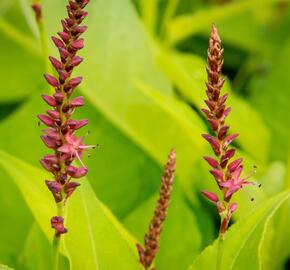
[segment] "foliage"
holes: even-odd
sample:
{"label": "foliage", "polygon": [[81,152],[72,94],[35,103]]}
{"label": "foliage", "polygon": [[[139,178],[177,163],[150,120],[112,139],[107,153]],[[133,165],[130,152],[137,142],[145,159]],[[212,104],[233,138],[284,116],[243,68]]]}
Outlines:
{"label": "foliage", "polygon": [[[135,244],[137,240],[141,242],[150,220],[160,184],[160,177],[167,153],[175,145],[177,152],[177,169],[173,195],[155,263],[158,269],[214,269],[218,250],[216,214],[211,205],[199,195],[202,188],[216,191],[201,157],[211,151],[200,135],[209,131],[208,127],[200,113],[205,97],[205,61],[210,25],[214,20],[219,28],[225,49],[225,73],[229,77],[224,90],[230,92],[228,104],[234,109],[229,121],[233,132],[240,133],[236,145],[245,160],[246,171],[256,164],[259,170],[254,179],[262,183],[262,189],[247,190],[235,198],[239,205],[234,224],[230,229],[224,243],[223,269],[282,269],[289,258],[289,192],[290,166],[288,166],[290,125],[287,114],[290,93],[289,60],[289,44],[290,8],[288,0],[246,1],[222,1],[164,0],[92,0],[88,7],[89,15],[85,23],[90,27],[84,36],[86,45],[82,53],[85,61],[77,72],[84,76],[84,84],[76,91],[85,96],[87,105],[75,114],[80,118],[89,118],[87,143],[100,144],[100,148],[84,159],[90,170],[87,179],[81,180],[81,188],[77,190],[68,205],[67,216],[69,233],[63,238],[61,263],[63,269],[120,269],[141,269]],[[53,199],[44,184],[47,175],[41,169],[38,161],[46,151],[39,138],[43,126],[38,127],[36,115],[46,109],[39,95],[49,91],[42,77],[46,65],[42,56],[40,37],[29,0],[0,0],[0,72],[1,76],[0,93],[0,269],[9,269],[4,264],[19,270],[51,269],[50,249],[52,236],[49,219],[54,214]],[[45,29],[48,37],[59,30],[59,20],[65,16],[65,0],[42,0]],[[50,43],[49,51],[52,55],[57,53]]]}

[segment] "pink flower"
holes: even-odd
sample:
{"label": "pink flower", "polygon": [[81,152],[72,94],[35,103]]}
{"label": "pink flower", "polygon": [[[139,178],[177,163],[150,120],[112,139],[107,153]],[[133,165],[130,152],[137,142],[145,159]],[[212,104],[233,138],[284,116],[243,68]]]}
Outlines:
{"label": "pink flower", "polygon": [[247,181],[246,182],[247,178],[241,178],[241,173],[243,169],[243,165],[241,165],[232,173],[231,178],[232,179],[219,183],[219,184],[221,187],[226,189],[226,191],[224,195],[225,200],[229,200],[233,193],[237,192],[240,188],[241,189],[243,186],[255,184],[252,182]]}
{"label": "pink flower", "polygon": [[89,149],[93,149],[96,147],[93,145],[85,145],[83,142],[83,137],[79,138],[78,138],[71,133],[67,133],[65,136],[65,139],[66,143],[57,149],[58,151],[63,153],[72,158],[75,157],[79,160],[83,167],[85,167],[81,159],[83,151]]}

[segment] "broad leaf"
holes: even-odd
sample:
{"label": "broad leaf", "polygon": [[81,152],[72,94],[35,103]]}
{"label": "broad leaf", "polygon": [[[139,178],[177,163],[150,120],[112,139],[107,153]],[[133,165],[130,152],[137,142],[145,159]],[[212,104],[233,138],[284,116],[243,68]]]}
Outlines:
{"label": "broad leaf", "polygon": [[[220,269],[226,270],[235,269],[239,270],[246,269],[260,269],[261,265],[260,250],[261,245],[263,242],[264,236],[267,232],[267,226],[271,218],[284,201],[290,196],[290,192],[286,191],[269,199],[255,211],[247,217],[241,220],[240,220],[229,229],[222,244],[222,257]],[[217,263],[218,255],[219,240],[216,240],[213,244],[205,249],[196,259],[190,268],[191,270],[200,269],[215,269]]]}
{"label": "broad leaf", "polygon": [[17,268],[37,269],[48,270],[52,269],[52,249],[50,244],[48,240],[44,234],[35,222],[31,227],[26,240],[24,248],[22,252],[19,256],[18,263],[20,266]]}
{"label": "broad leaf", "polygon": [[[134,269],[139,269],[139,263],[132,239],[113,216],[99,200],[95,196],[88,182],[84,179],[81,187],[70,200],[67,206],[66,224],[69,229],[69,233],[64,237],[63,246],[64,253],[70,260],[71,269]],[[20,190],[26,202],[29,206],[38,223],[48,238],[52,238],[53,233],[49,225],[49,218],[55,214],[54,203],[51,195],[44,185],[43,180],[47,178],[47,174],[42,171],[35,168],[3,152],[0,152],[0,164],[11,176]],[[13,169],[17,166],[17,170]]]}
{"label": "broad leaf", "polygon": [[9,175],[4,171],[0,168],[0,218],[1,216],[0,229],[1,234],[0,241],[0,262],[11,266],[16,268],[17,259],[22,250],[23,246],[23,241],[25,243],[26,235],[31,225],[32,217],[17,187],[10,179]]}
{"label": "broad leaf", "polygon": [[[254,10],[261,5],[261,0],[247,0],[245,1],[237,1],[226,4],[222,6],[218,5],[207,9],[200,10],[194,14],[190,14],[182,15],[178,17],[170,23],[168,28],[169,36],[171,43],[176,43],[198,32],[199,32],[205,28],[209,28],[212,23],[215,22],[226,19],[226,18],[236,16],[248,10]],[[263,5],[276,2],[279,0],[263,0]]]}
{"label": "broad leaf", "polygon": [[[1,41],[0,46],[0,54],[1,62],[0,71],[1,75],[0,96],[0,102],[22,99],[34,90],[34,86],[40,84],[41,80],[41,74],[44,66],[40,60],[40,52],[37,40],[30,35],[30,30],[26,22],[25,18],[22,14],[17,1],[12,1],[8,4],[3,3],[4,8],[1,8],[0,17],[0,37]],[[30,10],[28,3],[22,3],[24,0],[20,2]],[[11,79],[17,77],[17,80]]]}
{"label": "broad leaf", "polygon": [[9,267],[4,265],[0,265],[0,270],[13,270],[13,269]]}
{"label": "broad leaf", "polygon": [[[289,146],[288,142],[290,133],[290,127],[288,114],[288,110],[290,95],[290,79],[288,75],[288,71],[290,58],[290,40],[288,40],[282,48],[280,48],[270,60],[271,66],[266,73],[254,77],[251,87],[251,99],[253,105],[263,113],[261,114],[271,131],[271,140],[270,155],[272,160],[280,159],[285,160],[288,158]],[[276,88],[276,92],[272,90]]]}

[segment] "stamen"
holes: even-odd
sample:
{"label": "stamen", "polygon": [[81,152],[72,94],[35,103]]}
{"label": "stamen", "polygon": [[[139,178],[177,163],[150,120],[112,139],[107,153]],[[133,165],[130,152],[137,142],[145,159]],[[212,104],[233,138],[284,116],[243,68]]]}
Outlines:
{"label": "stamen", "polygon": [[252,170],[251,170],[242,178],[245,180],[249,179],[250,178],[257,173],[257,167],[258,166],[254,165]]}
{"label": "stamen", "polygon": [[77,148],[87,150],[91,149],[95,149],[96,147],[96,145],[82,145],[84,146],[80,146]]}
{"label": "stamen", "polygon": [[82,161],[77,151],[75,151],[75,155],[83,167],[86,168],[86,167]]}

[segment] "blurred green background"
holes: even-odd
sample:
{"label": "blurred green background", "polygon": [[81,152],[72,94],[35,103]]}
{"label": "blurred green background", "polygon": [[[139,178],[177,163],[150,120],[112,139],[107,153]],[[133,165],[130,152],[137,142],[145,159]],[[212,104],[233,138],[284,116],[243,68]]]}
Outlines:
{"label": "blurred green background", "polygon": [[[223,41],[225,62],[223,72],[228,78],[224,91],[230,92],[228,103],[233,109],[228,122],[231,126],[231,131],[240,133],[236,146],[239,150],[238,155],[244,156],[247,172],[255,165],[259,168],[255,179],[263,184],[261,189],[249,188],[234,198],[240,205],[234,219],[240,220],[268,198],[290,187],[289,137],[290,133],[289,107],[290,99],[290,2],[277,0],[222,1],[213,0],[92,0],[88,8],[89,16],[86,20],[89,30],[85,35],[86,47],[80,54],[86,59],[76,73],[84,76],[84,82],[78,92],[86,97],[87,105],[77,112],[77,118],[88,118],[90,122],[83,134],[90,130],[86,143],[100,144],[100,148],[91,153],[91,157],[85,157],[85,162],[90,169],[88,177],[98,198],[110,208],[114,214],[134,236],[141,240],[148,225],[160,183],[160,177],[168,152],[174,145],[177,149],[177,174],[172,203],[161,240],[161,250],[156,262],[158,269],[174,270],[187,268],[200,251],[212,242],[217,236],[218,220],[215,208],[200,196],[200,189],[217,190],[202,156],[212,152],[200,135],[209,129],[200,112],[205,96],[205,63],[209,32],[212,22],[216,23]],[[36,115],[48,109],[39,96],[50,91],[44,81],[42,75],[46,69],[37,25],[30,7],[32,0],[0,0],[0,149],[40,169],[39,160],[47,151],[39,138],[43,126],[38,126]],[[50,269],[43,261],[47,253],[48,243],[33,216],[33,212],[25,202],[11,174],[2,168],[0,163],[0,262],[16,269]],[[263,269],[285,269],[289,266],[290,210],[288,201],[275,215],[267,227],[267,235],[263,245]],[[43,0],[43,12],[47,38],[60,30],[60,19],[65,16],[65,0]],[[52,43],[48,40],[50,54],[58,55]]]}

